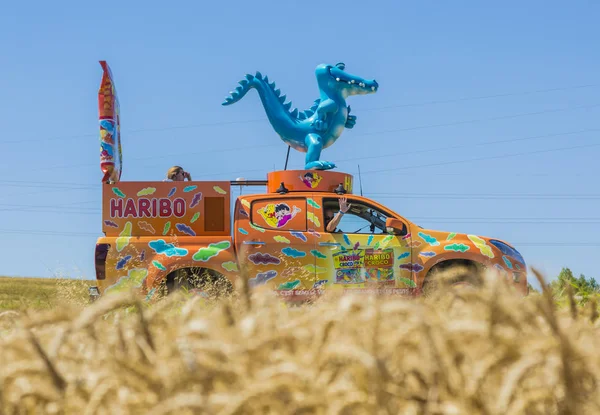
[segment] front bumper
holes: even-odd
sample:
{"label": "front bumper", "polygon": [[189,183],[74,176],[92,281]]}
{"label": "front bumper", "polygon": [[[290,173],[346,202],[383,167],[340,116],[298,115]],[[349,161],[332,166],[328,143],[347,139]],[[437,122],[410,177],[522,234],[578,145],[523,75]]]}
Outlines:
{"label": "front bumper", "polygon": [[88,290],[90,301],[93,302],[100,298],[100,292],[97,286],[90,286]]}

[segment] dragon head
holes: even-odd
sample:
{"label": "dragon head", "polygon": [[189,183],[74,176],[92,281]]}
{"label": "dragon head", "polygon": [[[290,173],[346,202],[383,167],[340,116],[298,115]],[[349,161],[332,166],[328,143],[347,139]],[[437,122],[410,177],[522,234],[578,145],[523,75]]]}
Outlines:
{"label": "dragon head", "polygon": [[334,66],[326,64],[318,65],[315,71],[318,83],[321,88],[325,88],[331,90],[337,90],[345,98],[352,95],[361,95],[375,93],[378,88],[378,83],[374,80],[366,80],[362,78],[346,72],[344,63],[338,63]]}

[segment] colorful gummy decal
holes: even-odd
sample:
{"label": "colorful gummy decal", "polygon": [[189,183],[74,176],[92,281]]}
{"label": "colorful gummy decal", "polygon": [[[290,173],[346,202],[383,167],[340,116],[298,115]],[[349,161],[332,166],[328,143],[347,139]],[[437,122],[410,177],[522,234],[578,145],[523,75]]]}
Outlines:
{"label": "colorful gummy decal", "polygon": [[416,248],[420,246],[423,243],[417,240],[414,240],[406,244],[406,247],[411,248]]}
{"label": "colorful gummy decal", "polygon": [[255,278],[252,278],[248,280],[248,281],[250,288],[253,288],[257,286],[262,285],[266,283],[277,276],[277,271],[273,270],[269,270],[271,271],[261,272],[263,273],[258,273]]}
{"label": "colorful gummy decal", "polygon": [[193,216],[191,220],[190,219],[190,223],[192,223],[196,222],[199,217],[200,217],[200,213],[198,212],[196,212]]}
{"label": "colorful gummy decal", "polygon": [[368,239],[367,240],[367,246],[370,246],[374,238],[374,236],[373,235],[369,235]]}
{"label": "colorful gummy decal", "polygon": [[502,258],[504,262],[509,269],[513,269],[513,265],[509,259],[508,257],[504,256]]}
{"label": "colorful gummy decal", "polygon": [[248,256],[248,258],[253,264],[257,265],[261,264],[264,265],[273,264],[277,265],[281,263],[280,259],[269,254],[265,254],[258,252]]}
{"label": "colorful gummy decal", "polygon": [[240,215],[247,217],[249,217],[248,213],[243,209],[240,209],[239,211]]}
{"label": "colorful gummy decal", "polygon": [[353,248],[353,250],[357,250],[360,246],[360,242],[357,241],[354,245]]}
{"label": "colorful gummy decal", "polygon": [[169,198],[174,195],[177,189],[176,187],[173,187],[168,194],[167,197],[169,197]]}
{"label": "colorful gummy decal", "polygon": [[312,264],[309,264],[304,266],[304,269],[310,273],[314,273],[319,274],[324,273],[328,271],[328,268],[317,266],[316,266]]}
{"label": "colorful gummy decal", "polygon": [[192,257],[194,261],[198,261],[205,262],[212,258],[216,256],[221,252],[230,248],[231,244],[229,241],[221,241],[223,242],[209,244],[208,248],[200,248]]}
{"label": "colorful gummy decal", "polygon": [[177,223],[176,226],[177,229],[181,232],[191,236],[196,236],[196,234],[193,229],[189,226],[185,224]]}
{"label": "colorful gummy decal", "polygon": [[238,271],[238,267],[236,263],[232,261],[228,261],[221,264],[224,269],[230,272],[236,272]]}
{"label": "colorful gummy decal", "polygon": [[479,249],[482,254],[489,257],[490,258],[494,258],[494,254],[490,246],[486,245],[485,241],[482,239],[474,235],[467,235],[468,237],[475,245]]}
{"label": "colorful gummy decal", "polygon": [[432,257],[436,256],[436,253],[432,251],[428,251],[426,252],[422,252],[418,255],[422,256],[427,257]]}
{"label": "colorful gummy decal", "polygon": [[280,228],[284,226],[302,210],[296,206],[291,207],[285,203],[279,203],[277,204],[269,204],[262,208],[257,211],[262,217],[267,224],[271,227],[276,228]]}
{"label": "colorful gummy decal", "polygon": [[278,290],[290,290],[296,288],[299,284],[300,286],[300,280],[293,280],[295,281],[286,282],[279,285]]}
{"label": "colorful gummy decal", "polygon": [[143,230],[147,231],[153,234],[157,233],[156,232],[154,228],[153,228],[151,224],[145,221],[142,221],[138,222],[138,227]]}
{"label": "colorful gummy decal", "polygon": [[144,261],[145,259],[146,251],[144,250],[146,249],[142,250],[139,256],[140,261]]}
{"label": "colorful gummy decal", "polygon": [[393,235],[388,235],[381,241],[381,245],[379,245],[383,248],[389,244],[393,239],[394,238]]}
{"label": "colorful gummy decal", "polygon": [[317,216],[312,212],[307,212],[307,219],[311,222],[312,222],[318,227],[320,226],[320,222]]}
{"label": "colorful gummy decal", "polygon": [[116,283],[106,289],[106,293],[118,292],[127,291],[132,288],[139,288],[142,284],[148,273],[148,269],[137,268],[129,270],[128,275],[123,277],[119,278]]}
{"label": "colorful gummy decal", "polygon": [[515,266],[517,270],[521,270],[521,268],[519,264],[517,263],[516,262]]}
{"label": "colorful gummy decal", "polygon": [[115,222],[108,220],[106,220],[104,221],[105,225],[106,225],[110,227],[118,228],[118,224],[115,223]]}
{"label": "colorful gummy decal", "polygon": [[249,233],[249,232],[242,228],[238,228],[238,230],[241,234],[246,235],[250,234]]}
{"label": "colorful gummy decal", "polygon": [[399,267],[400,269],[417,273],[423,270],[424,268],[421,264],[415,263],[408,263],[406,264],[401,264]]}
{"label": "colorful gummy decal", "polygon": [[410,239],[411,237],[411,233],[408,233],[408,234],[402,237],[402,240]]}
{"label": "colorful gummy decal", "polygon": [[303,241],[303,242],[307,242],[307,238],[302,232],[290,231],[290,234],[295,237]]}
{"label": "colorful gummy decal", "polygon": [[343,234],[343,237],[344,241],[347,245],[351,245],[351,241],[348,236],[347,234]]}
{"label": "colorful gummy decal", "polygon": [[154,250],[156,254],[161,254],[170,257],[176,256],[177,257],[183,257],[188,254],[188,250],[184,248],[178,248],[173,244],[167,244],[164,240],[160,239],[158,240],[150,241],[148,244],[150,248]]}
{"label": "colorful gummy decal", "polygon": [[410,252],[405,252],[401,254],[396,258],[399,260],[400,260],[410,257]]}
{"label": "colorful gummy decal", "polygon": [[297,258],[306,256],[306,253],[295,249],[290,247],[283,248],[281,252],[285,255],[289,257]]}
{"label": "colorful gummy decal", "polygon": [[445,240],[449,241],[453,239],[456,235],[456,233],[450,233],[447,237],[447,239]]}
{"label": "colorful gummy decal", "polygon": [[116,240],[116,247],[118,252],[122,251],[129,243],[131,237],[132,231],[132,223],[128,221],[119,235],[119,236]]}
{"label": "colorful gummy decal", "polygon": [[114,187],[112,189],[113,193],[119,197],[124,198],[127,196],[119,189],[120,188]]}
{"label": "colorful gummy decal", "polygon": [[129,261],[133,258],[132,257],[131,255],[128,255],[124,257],[117,262],[116,267],[115,269],[118,270],[123,269],[127,263]]}
{"label": "colorful gummy decal", "polygon": [[451,244],[444,247],[444,250],[457,252],[461,252],[463,253],[469,250],[471,248],[467,245],[463,244],[458,244],[454,243],[456,244]]}
{"label": "colorful gummy decal", "polygon": [[316,250],[311,250],[310,253],[317,258],[324,259],[328,258],[327,257],[327,255],[322,254],[320,251]]}
{"label": "colorful gummy decal", "polygon": [[377,241],[374,246],[374,249],[379,249],[380,245],[380,241]]}
{"label": "colorful gummy decal", "polygon": [[152,260],[152,265],[156,267],[158,269],[162,271],[166,271],[166,267],[159,262],[160,261],[155,260],[153,262]]}
{"label": "colorful gummy decal", "polygon": [[255,230],[260,231],[258,232],[264,233],[265,231],[266,230],[262,228],[255,225],[251,223],[250,222],[250,227]]}
{"label": "colorful gummy decal", "polygon": [[313,288],[316,289],[321,287],[322,286],[327,284],[328,282],[328,280],[324,279],[326,280],[320,280],[314,283]]}
{"label": "colorful gummy decal", "polygon": [[308,229],[308,233],[309,233],[315,236],[315,237],[320,238],[321,236],[321,234],[313,229]]}
{"label": "colorful gummy decal", "polygon": [[437,241],[437,239],[430,235],[428,235],[422,232],[419,232],[418,235],[420,237],[431,246],[437,246],[441,244]]}
{"label": "colorful gummy decal", "polygon": [[286,238],[280,235],[278,235],[273,238],[276,242],[289,244],[292,242],[287,238]]}
{"label": "colorful gummy decal", "polygon": [[251,205],[249,204],[251,203],[246,200],[247,199],[242,199],[241,202],[242,206],[246,207],[246,208],[250,209]]}
{"label": "colorful gummy decal", "polygon": [[145,188],[137,192],[137,196],[146,196],[154,194],[156,192],[156,188],[150,187],[146,188]]}
{"label": "colorful gummy decal", "polygon": [[194,195],[190,204],[190,208],[192,208],[199,204],[202,199],[202,192],[199,192]]}
{"label": "colorful gummy decal", "polygon": [[410,279],[403,277],[399,277],[398,280],[406,286],[411,288],[415,288],[417,287],[415,282]]}
{"label": "colorful gummy decal", "polygon": [[317,188],[322,178],[318,173],[314,172],[307,172],[303,176],[299,176],[301,180],[307,187],[312,189]]}
{"label": "colorful gummy decal", "polygon": [[166,235],[170,229],[171,225],[171,223],[169,220],[167,223],[166,221],[163,231],[163,235]]}
{"label": "colorful gummy decal", "polygon": [[218,186],[214,186],[213,188],[218,194],[222,194],[223,195],[227,194],[227,192],[225,190]]}
{"label": "colorful gummy decal", "polygon": [[319,209],[321,208],[319,204],[315,202],[312,198],[308,198],[307,201],[308,205],[313,207],[317,209]]}
{"label": "colorful gummy decal", "polygon": [[184,187],[183,192],[190,192],[196,189],[197,187],[197,185],[192,185]]}

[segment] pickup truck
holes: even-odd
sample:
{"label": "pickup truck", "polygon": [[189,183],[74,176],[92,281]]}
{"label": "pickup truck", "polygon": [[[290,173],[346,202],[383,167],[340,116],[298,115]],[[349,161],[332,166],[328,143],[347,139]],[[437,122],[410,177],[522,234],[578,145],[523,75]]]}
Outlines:
{"label": "pickup truck", "polygon": [[[288,301],[304,301],[329,291],[411,296],[422,295],[445,270],[462,269],[455,277],[455,283],[474,284],[483,269],[493,268],[523,295],[528,293],[526,263],[514,247],[502,240],[476,235],[425,229],[374,200],[353,194],[353,176],[342,172],[311,170],[281,170],[269,172],[265,181],[118,182],[102,184],[102,236],[97,241],[95,249],[95,266],[97,285],[89,291],[92,298],[134,288],[150,300],[185,286],[205,294],[211,290],[221,293],[231,292],[238,278],[244,277],[251,289],[267,289]],[[340,197],[345,197],[351,206],[339,223],[335,232],[326,231],[324,212],[329,209],[338,210]],[[236,184],[266,186],[266,192],[233,198],[231,190]]]}

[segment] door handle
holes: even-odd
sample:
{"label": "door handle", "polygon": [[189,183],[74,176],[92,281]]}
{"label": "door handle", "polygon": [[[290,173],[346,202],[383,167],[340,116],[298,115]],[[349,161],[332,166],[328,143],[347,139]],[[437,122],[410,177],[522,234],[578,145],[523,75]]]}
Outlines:
{"label": "door handle", "polygon": [[248,245],[265,245],[265,242],[259,241],[244,241],[243,244]]}

